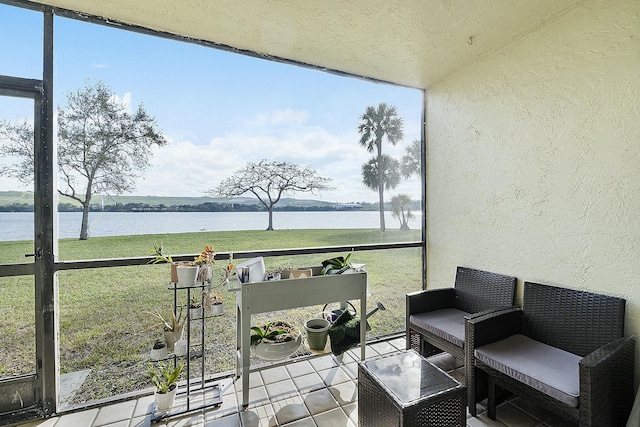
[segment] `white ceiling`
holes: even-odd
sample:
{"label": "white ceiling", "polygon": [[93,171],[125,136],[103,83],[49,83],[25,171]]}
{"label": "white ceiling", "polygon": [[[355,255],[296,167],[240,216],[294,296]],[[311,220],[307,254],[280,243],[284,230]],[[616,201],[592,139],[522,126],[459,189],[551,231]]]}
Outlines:
{"label": "white ceiling", "polygon": [[78,11],[156,30],[209,41],[265,55],[291,59],[304,63],[410,86],[425,88],[432,83],[493,53],[534,31],[580,4],[582,0],[322,0],[97,0],[88,1],[67,0],[42,0],[38,2]]}

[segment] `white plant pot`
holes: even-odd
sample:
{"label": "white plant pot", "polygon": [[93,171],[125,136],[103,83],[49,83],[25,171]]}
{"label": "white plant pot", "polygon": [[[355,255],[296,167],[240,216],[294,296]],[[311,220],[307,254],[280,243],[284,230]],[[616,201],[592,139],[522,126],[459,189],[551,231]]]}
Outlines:
{"label": "white plant pot", "polygon": [[212,303],[211,314],[213,316],[219,316],[224,314],[224,305],[221,303],[214,303],[213,305]]}
{"label": "white plant pot", "polygon": [[287,358],[297,351],[302,341],[302,336],[299,332],[297,338],[298,339],[279,343],[259,342],[253,346],[254,350],[255,356],[261,359],[269,361],[275,361]]}
{"label": "white plant pot", "polygon": [[174,347],[175,343],[181,339],[183,330],[182,327],[180,330],[173,332],[175,331],[164,331],[164,335],[166,346],[168,352],[174,352]]}
{"label": "white plant pot", "polygon": [[177,356],[186,356],[188,351],[188,345],[187,340],[181,339],[175,343],[174,350],[174,354]]}
{"label": "white plant pot", "polygon": [[150,353],[150,359],[155,361],[163,359],[167,356],[167,352],[166,345],[165,347],[158,349],[152,349]]}
{"label": "white plant pot", "polygon": [[201,317],[202,309],[201,307],[198,307],[194,308],[190,308],[189,311],[189,315],[192,320],[195,319],[197,319]]}
{"label": "white plant pot", "polygon": [[177,386],[167,393],[158,393],[157,390],[154,394],[157,406],[157,410],[160,412],[168,412],[174,404],[175,398],[177,391]]}
{"label": "white plant pot", "polygon": [[199,269],[199,265],[192,266],[178,265],[177,270],[177,276],[179,285],[184,287],[191,286],[195,285]]}

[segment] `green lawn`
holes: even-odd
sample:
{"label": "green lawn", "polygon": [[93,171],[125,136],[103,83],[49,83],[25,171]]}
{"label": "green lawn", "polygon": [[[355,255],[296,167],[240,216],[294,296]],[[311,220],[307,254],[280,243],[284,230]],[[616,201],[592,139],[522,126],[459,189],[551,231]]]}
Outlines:
{"label": "green lawn", "polygon": [[[88,369],[92,371],[76,396],[75,403],[101,398],[149,387],[145,374],[148,368],[148,353],[154,340],[163,336],[160,328],[148,329],[155,321],[145,312],[158,308],[168,311],[173,301],[173,292],[169,290],[169,266],[163,264],[59,272],[59,286],[60,360],[62,373]],[[375,230],[277,230],[271,231],[214,232],[93,238],[86,241],[70,239],[60,241],[60,258],[64,260],[105,258],[149,255],[154,243],[162,241],[170,254],[187,254],[199,252],[205,244],[213,244],[219,252],[233,251],[307,247],[419,240],[420,231],[401,232],[395,230],[382,233]],[[370,291],[368,310],[373,309],[377,301],[383,302],[388,311],[379,312],[370,319],[372,337],[404,330],[405,294],[421,287],[421,250],[409,249],[357,252],[350,257],[352,262],[365,263],[368,274]],[[4,334],[0,334],[0,348],[11,349],[0,354],[0,378],[33,371],[34,348],[33,277],[0,278],[0,313],[8,324]],[[235,369],[235,294],[222,289],[225,299],[225,316],[206,319],[205,368],[208,375]],[[338,254],[318,254],[302,256],[276,257],[265,259],[267,268],[319,265],[322,260]],[[278,316],[302,327],[303,322],[322,310],[321,306],[255,316],[252,322],[256,324]],[[2,242],[0,246],[0,262],[5,263],[25,256],[32,242]],[[193,359],[192,376],[199,371],[200,359]],[[215,271],[220,272],[226,261],[217,261]]]}

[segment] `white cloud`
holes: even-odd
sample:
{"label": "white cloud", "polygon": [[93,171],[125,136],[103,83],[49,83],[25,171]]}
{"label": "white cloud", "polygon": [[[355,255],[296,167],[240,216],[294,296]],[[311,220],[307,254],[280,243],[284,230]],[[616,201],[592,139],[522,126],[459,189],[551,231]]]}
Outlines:
{"label": "white cloud", "polygon": [[305,110],[296,110],[289,108],[282,110],[277,110],[269,112],[259,113],[256,116],[254,123],[261,125],[274,125],[278,126],[285,125],[297,125],[305,123],[309,117],[309,113]]}
{"label": "white cloud", "polygon": [[[253,135],[250,130],[216,137],[204,145],[196,145],[191,140],[171,141],[168,146],[155,150],[152,160],[152,168],[146,172],[144,181],[139,181],[135,194],[202,197],[207,190],[216,188],[219,183],[250,162],[257,162],[263,159],[282,161],[287,161],[314,169],[322,176],[331,178],[334,190],[324,191],[317,195],[306,193],[296,194],[296,198],[315,199],[338,202],[364,201],[377,202],[377,192],[362,185],[361,166],[373,155],[358,145],[355,131],[341,135],[332,135],[321,127],[305,126],[269,132],[261,131]],[[396,189],[384,192],[389,200],[392,194],[407,193],[413,198],[420,199],[420,187],[417,180],[404,182]],[[404,151],[404,144],[392,151]],[[389,146],[385,152],[392,152]]]}
{"label": "white cloud", "polygon": [[[361,166],[374,155],[358,144],[359,136],[355,128],[349,129],[341,134],[329,131],[323,126],[307,124],[309,117],[307,111],[287,109],[258,115],[252,123],[244,123],[234,131],[212,138],[205,144],[197,143],[204,138],[189,130],[177,129],[171,131],[171,135],[165,135],[170,142],[167,146],[153,149],[150,168],[144,172],[136,184],[133,194],[142,195],[202,197],[207,190],[215,189],[220,182],[245,166],[247,162],[257,162],[263,159],[291,162],[314,169],[322,176],[331,178],[334,190],[324,191],[317,195],[298,193],[295,198],[320,199],[333,202],[345,202],[360,201],[377,202],[378,194],[362,185]],[[417,179],[401,182],[397,189],[385,192],[385,199],[389,199],[394,194],[407,193],[413,198],[420,199],[420,185]],[[382,152],[400,158],[409,140],[395,146],[385,145]],[[128,91],[122,97],[114,96],[116,100],[131,109],[133,95]],[[17,185],[0,179],[0,188],[16,189]]]}

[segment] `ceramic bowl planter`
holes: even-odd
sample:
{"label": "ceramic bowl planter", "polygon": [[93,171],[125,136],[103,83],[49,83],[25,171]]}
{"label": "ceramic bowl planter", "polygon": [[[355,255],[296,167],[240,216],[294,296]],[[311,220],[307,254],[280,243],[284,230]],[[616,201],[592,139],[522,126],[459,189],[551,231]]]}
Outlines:
{"label": "ceramic bowl planter", "polygon": [[262,360],[273,361],[281,360],[289,357],[295,353],[301,345],[302,339],[301,333],[294,340],[279,343],[265,342],[261,342],[254,345],[254,355]]}
{"label": "ceramic bowl planter", "polygon": [[295,353],[301,345],[302,339],[302,335],[298,329],[286,322],[280,321],[275,321],[261,327],[252,327],[253,334],[252,337],[252,346],[255,356],[261,359],[269,361],[274,361],[287,358]]}

